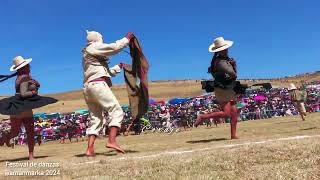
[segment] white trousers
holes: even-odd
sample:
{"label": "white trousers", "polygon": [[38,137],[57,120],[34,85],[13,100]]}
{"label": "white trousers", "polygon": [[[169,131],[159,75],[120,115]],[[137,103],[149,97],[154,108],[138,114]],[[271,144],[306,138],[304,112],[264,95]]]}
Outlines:
{"label": "white trousers", "polygon": [[111,127],[111,126],[120,127],[123,119],[124,115],[123,111],[118,101],[107,84],[102,81],[100,82],[91,82],[86,85],[83,90],[86,103],[90,112],[89,118],[89,122],[88,127],[86,131],[87,135],[95,135],[99,136],[99,133],[102,129],[105,122],[103,114],[106,112],[108,113],[110,122],[108,126]]}
{"label": "white trousers", "polygon": [[305,102],[294,102],[294,106],[296,107],[296,110],[297,108],[299,112],[300,111],[304,113],[306,113],[306,109],[304,103]]}

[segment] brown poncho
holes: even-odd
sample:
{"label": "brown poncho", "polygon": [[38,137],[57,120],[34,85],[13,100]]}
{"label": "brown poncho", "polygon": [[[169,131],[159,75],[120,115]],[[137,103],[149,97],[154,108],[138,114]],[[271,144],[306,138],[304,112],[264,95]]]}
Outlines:
{"label": "brown poncho", "polygon": [[139,119],[148,111],[149,100],[148,85],[148,81],[147,74],[148,76],[149,65],[147,60],[143,53],[142,49],[136,37],[134,37],[130,43],[130,54],[132,58],[132,65],[124,65],[125,74],[124,73],[129,99],[131,113],[134,120]]}

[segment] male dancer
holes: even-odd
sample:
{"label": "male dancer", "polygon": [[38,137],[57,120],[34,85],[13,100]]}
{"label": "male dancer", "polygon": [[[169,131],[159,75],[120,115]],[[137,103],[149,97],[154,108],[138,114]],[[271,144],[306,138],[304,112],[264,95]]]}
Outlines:
{"label": "male dancer", "polygon": [[300,92],[293,83],[290,83],[290,85],[288,89],[291,99],[295,107],[298,111],[302,119],[302,121],[305,121],[305,116],[307,116],[303,98],[301,90]]}
{"label": "male dancer", "polygon": [[87,31],[87,46],[82,50],[83,56],[83,62],[82,60],[84,75],[84,97],[90,112],[89,123],[87,130],[88,140],[88,145],[86,153],[87,156],[94,156],[94,143],[96,138],[99,134],[99,132],[103,127],[103,112],[108,112],[110,122],[109,125],[109,135],[106,147],[114,149],[120,153],[124,153],[124,150],[120,148],[116,141],[117,132],[120,127],[124,114],[120,105],[110,88],[112,85],[110,78],[121,71],[122,63],[111,68],[108,67],[109,57],[115,55],[128,45],[133,36],[133,33],[127,33],[126,37],[119,40],[114,43],[108,44],[103,43],[103,38],[100,33],[93,31]]}

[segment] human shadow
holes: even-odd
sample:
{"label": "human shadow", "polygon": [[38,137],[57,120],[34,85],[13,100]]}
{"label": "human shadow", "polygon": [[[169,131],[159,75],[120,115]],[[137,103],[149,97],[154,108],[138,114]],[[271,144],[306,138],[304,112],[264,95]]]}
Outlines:
{"label": "human shadow", "polygon": [[[119,154],[120,153],[115,152],[117,151],[112,150],[110,151],[109,151],[101,153],[95,153],[95,156],[115,156]],[[140,151],[129,150],[125,150],[125,154],[137,153]],[[73,156],[77,157],[86,157],[88,156],[84,153],[75,155]]]}
{"label": "human shadow", "polygon": [[[30,159],[28,157],[24,157],[22,158],[10,159],[0,160],[0,164],[2,162],[10,162],[25,161]],[[48,156],[35,156],[34,158],[36,159],[40,159],[50,157]]]}
{"label": "human shadow", "polygon": [[291,121],[287,122],[278,122],[273,124],[286,124],[291,123],[302,122],[300,121]]}
{"label": "human shadow", "polygon": [[199,143],[207,143],[211,142],[220,141],[229,140],[225,138],[214,138],[212,139],[199,140],[191,141],[187,141],[186,143],[194,144]]}
{"label": "human shadow", "polygon": [[308,128],[300,129],[301,130],[308,130],[319,129],[316,127],[312,127]]}

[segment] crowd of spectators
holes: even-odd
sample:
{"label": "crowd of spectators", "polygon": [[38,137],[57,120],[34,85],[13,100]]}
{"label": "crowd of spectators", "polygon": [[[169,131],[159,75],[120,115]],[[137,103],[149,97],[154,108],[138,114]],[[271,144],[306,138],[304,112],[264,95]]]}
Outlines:
{"label": "crowd of spectators", "polygon": [[[263,88],[258,89],[248,89],[245,94],[238,97],[237,105],[239,112],[239,121],[254,120],[271,118],[283,116],[289,116],[298,115],[298,112],[291,99],[287,88],[273,88],[268,90]],[[199,113],[207,113],[216,111],[220,108],[214,96],[210,94],[188,99],[187,99],[177,104],[163,103],[163,101],[153,103],[150,107],[150,112],[144,117],[150,120],[150,122],[159,122],[158,126],[164,123],[160,121],[176,121],[181,122],[182,125],[187,123],[191,124],[194,119],[196,118]],[[307,112],[320,112],[320,82],[316,81],[302,86],[301,90],[307,92],[307,98],[305,103]]]}
{"label": "crowd of spectators", "polygon": [[[73,137],[78,141],[80,137],[84,140],[87,122],[88,114],[79,114],[75,113],[67,114],[54,113],[50,114],[36,114],[34,118],[35,120],[34,124],[35,132],[35,140],[40,146],[42,142],[60,140],[60,143],[65,143],[65,139],[69,139],[70,143]],[[11,145],[22,145],[26,144],[26,131],[23,125],[22,127],[21,125],[19,135],[15,138],[11,140]],[[9,123],[10,125],[10,120],[5,120],[0,123],[0,129],[6,130],[8,131],[2,131],[2,133],[9,133],[10,128]]]}
{"label": "crowd of spectators", "polygon": [[[216,111],[219,111],[219,106],[215,98],[214,94],[208,94],[196,97],[180,99],[174,103],[161,101],[150,103],[149,112],[143,117],[142,126],[146,123],[154,128],[160,128],[169,124],[177,128],[182,128],[186,129],[192,126],[195,119],[201,113],[208,113]],[[239,113],[239,121],[266,119],[277,117],[298,115],[298,111],[294,106],[290,98],[287,88],[273,88],[269,90],[263,89],[247,89],[246,94],[242,95],[238,97],[237,105]],[[71,138],[75,138],[77,142],[79,138],[84,138],[87,125],[88,112],[83,113],[76,113],[62,114],[58,113],[48,114],[42,114],[35,115],[35,124],[36,140],[40,146],[42,141],[59,140],[63,144],[67,138],[71,143]],[[307,112],[320,112],[320,81],[303,85],[301,89],[307,92],[307,99],[305,103]],[[132,120],[129,109],[128,107],[124,107],[125,116],[123,124],[125,128]],[[26,135],[23,127],[22,126],[19,136],[15,139],[17,144],[25,144]],[[3,133],[9,128],[9,121],[2,121],[0,124],[0,129]],[[211,119],[207,121],[216,123],[227,122],[230,119]],[[100,133],[105,134],[105,132]]]}

